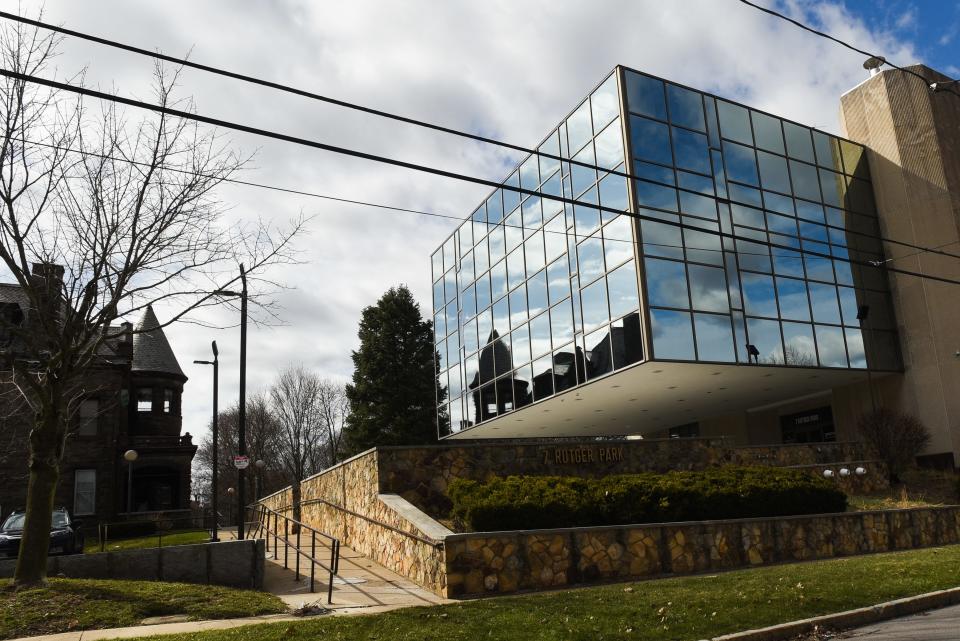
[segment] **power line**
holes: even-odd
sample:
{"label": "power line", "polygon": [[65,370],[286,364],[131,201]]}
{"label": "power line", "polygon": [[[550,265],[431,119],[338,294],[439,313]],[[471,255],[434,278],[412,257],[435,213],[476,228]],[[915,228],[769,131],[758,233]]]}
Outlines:
{"label": "power line", "polygon": [[[931,89],[929,80],[922,75],[907,68],[894,64],[884,57],[859,48],[847,42],[825,32],[820,31],[786,15],[769,8],[759,5],[749,0],[737,0],[741,3],[767,14],[788,22],[804,30],[820,37],[825,38],[844,47],[867,57],[876,59],[889,66],[902,72],[915,77],[922,81],[927,88]],[[948,88],[942,89],[938,88],[933,91],[945,91],[960,99],[960,93]]]}
{"label": "power line", "polygon": [[[589,208],[684,229],[750,242],[759,242],[748,237],[743,237],[721,231],[713,231],[680,222],[671,221],[559,196],[545,195],[540,192],[464,174],[315,141],[172,108],[123,97],[0,68],[0,75],[106,101],[119,103],[167,115],[283,141],[339,154],[453,179],[553,200],[568,204]],[[804,250],[807,255],[872,267],[881,267],[889,271],[931,280],[960,285],[960,281],[948,278],[879,265],[869,261],[835,257],[826,253]],[[796,252],[797,248],[767,241],[765,244],[771,247]]]}
{"label": "power line", "polygon": [[[638,180],[688,191],[682,188],[637,177],[626,171],[605,168],[592,164],[528,148],[501,140],[478,135],[425,121],[326,96],[287,85],[235,72],[146,49],[6,12],[0,10],[0,17],[47,30],[179,65],[300,96],[357,111],[509,149],[531,155],[587,168],[633,180]],[[934,253],[958,259],[959,255],[880,236],[844,229],[843,231],[917,250],[921,253]],[[746,1],[740,0],[751,6],[794,23],[803,28],[833,40],[865,55],[871,55],[826,34],[821,33],[776,12]],[[903,70],[923,79],[918,73]],[[541,193],[527,191],[522,193]]]}

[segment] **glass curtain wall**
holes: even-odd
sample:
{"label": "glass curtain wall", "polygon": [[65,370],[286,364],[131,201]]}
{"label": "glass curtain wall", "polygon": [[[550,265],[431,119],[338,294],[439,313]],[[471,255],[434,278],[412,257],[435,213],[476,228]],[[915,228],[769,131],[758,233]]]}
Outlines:
{"label": "glass curtain wall", "polygon": [[814,367],[900,369],[895,327],[886,280],[879,267],[866,264],[883,258],[866,157],[862,146],[719,98],[625,69],[626,115],[641,243],[642,265],[655,359]]}
{"label": "glass curtain wall", "polygon": [[[629,210],[628,180],[609,171],[625,173],[625,154],[617,73],[612,74],[538,146],[539,153],[526,158],[503,182],[507,187],[495,190],[432,257],[435,335],[440,383],[438,412],[441,435],[447,427],[456,432],[641,360],[643,353],[633,226],[630,218],[615,212]],[[509,186],[538,193],[523,196]],[[550,196],[576,200],[579,204],[567,204]]]}

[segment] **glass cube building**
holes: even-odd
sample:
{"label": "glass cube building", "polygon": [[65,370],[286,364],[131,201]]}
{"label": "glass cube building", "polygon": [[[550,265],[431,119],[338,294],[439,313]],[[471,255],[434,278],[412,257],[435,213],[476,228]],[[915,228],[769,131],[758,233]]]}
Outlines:
{"label": "glass cube building", "polygon": [[901,365],[873,195],[863,146],[718,97],[618,66],[475,210],[432,256],[434,326],[440,383],[437,395],[440,436],[479,438],[661,434],[715,416],[729,415],[862,382],[868,374],[899,371]]}

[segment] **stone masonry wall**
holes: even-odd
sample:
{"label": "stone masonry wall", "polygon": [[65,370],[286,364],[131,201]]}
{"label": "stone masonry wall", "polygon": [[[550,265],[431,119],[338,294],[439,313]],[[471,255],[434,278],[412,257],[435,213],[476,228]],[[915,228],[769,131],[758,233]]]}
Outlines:
{"label": "stone masonry wall", "polygon": [[[446,590],[442,542],[432,538],[378,497],[377,450],[370,450],[305,480],[301,485],[301,520],[306,524],[339,539],[341,543],[427,588],[442,595]],[[292,493],[288,487],[281,491],[261,500],[265,506],[292,517]]]}
{"label": "stone masonry wall", "polygon": [[720,465],[765,465],[802,468],[820,476],[827,467],[837,473],[843,465],[852,470],[861,465],[868,471],[864,476],[834,477],[846,492],[867,492],[887,486],[885,467],[877,461],[866,461],[860,445],[852,442],[736,447],[727,439],[692,438],[604,441],[588,440],[517,441],[510,443],[467,443],[460,445],[453,441],[440,445],[378,448],[379,492],[398,494],[430,515],[446,515],[451,507],[445,492],[449,482],[457,477],[481,481],[512,475],[564,475],[598,477],[607,475],[678,470],[697,470]]}
{"label": "stone masonry wall", "polygon": [[956,543],[960,540],[960,506],[792,517],[490,533],[453,534],[445,540],[448,597],[553,589],[578,584],[646,578],[667,574],[685,574],[775,563],[837,557]]}

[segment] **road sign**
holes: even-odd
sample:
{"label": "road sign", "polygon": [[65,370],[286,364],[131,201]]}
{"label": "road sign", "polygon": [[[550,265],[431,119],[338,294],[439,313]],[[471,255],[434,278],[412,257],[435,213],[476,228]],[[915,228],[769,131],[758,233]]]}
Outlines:
{"label": "road sign", "polygon": [[244,455],[237,455],[233,457],[233,463],[235,467],[239,470],[246,469],[249,465],[250,460],[248,456]]}

